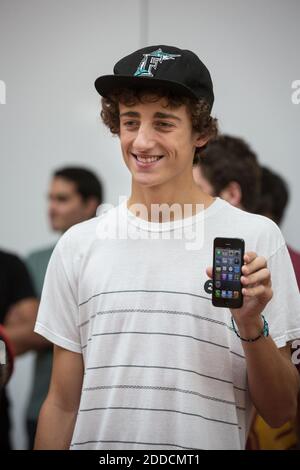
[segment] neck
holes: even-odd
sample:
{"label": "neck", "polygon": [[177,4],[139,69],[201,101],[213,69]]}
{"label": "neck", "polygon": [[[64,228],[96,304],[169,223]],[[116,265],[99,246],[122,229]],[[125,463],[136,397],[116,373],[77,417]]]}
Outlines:
{"label": "neck", "polygon": [[[195,215],[199,210],[199,204],[202,205],[201,209],[205,209],[211,205],[214,200],[211,196],[201,191],[194,181],[192,177],[189,181],[185,181],[183,186],[179,184],[174,185],[174,183],[152,186],[143,186],[132,181],[132,190],[131,195],[128,201],[127,206],[134,214],[149,221],[157,221],[162,222],[164,221],[160,214],[158,220],[156,216],[151,215],[151,206],[164,204],[170,207],[176,204],[182,210],[177,214],[172,212],[169,216],[172,221],[182,217],[186,209],[185,205],[189,205],[188,216]],[[136,203],[145,207],[145,212],[143,214],[133,207]]]}

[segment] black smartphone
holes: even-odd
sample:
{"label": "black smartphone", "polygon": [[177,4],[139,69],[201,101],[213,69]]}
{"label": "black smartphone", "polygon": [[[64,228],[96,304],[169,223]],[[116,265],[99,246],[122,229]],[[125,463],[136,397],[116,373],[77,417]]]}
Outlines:
{"label": "black smartphone", "polygon": [[243,239],[233,238],[223,238],[219,237],[214,239],[213,256],[213,286],[212,301],[213,305],[217,307],[238,308],[242,307],[243,303],[242,287],[240,279],[241,275],[241,269],[244,263],[244,257],[245,245]]}

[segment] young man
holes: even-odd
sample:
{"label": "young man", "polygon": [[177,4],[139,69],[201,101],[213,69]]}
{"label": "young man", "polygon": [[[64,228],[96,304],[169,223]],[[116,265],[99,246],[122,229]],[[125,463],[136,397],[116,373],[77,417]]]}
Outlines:
{"label": "young man", "polygon": [[[129,198],[100,217],[72,228],[59,241],[48,266],[36,330],[55,344],[53,372],[49,392],[40,414],[35,449],[243,449],[249,423],[250,393],[253,402],[270,424],[277,426],[295,414],[299,385],[297,373],[291,362],[287,342],[300,334],[300,310],[295,281],[283,238],[276,225],[264,217],[248,214],[202,192],[193,181],[192,168],[195,153],[217,130],[210,113],[213,102],[213,89],[209,71],[194,53],[169,46],[154,46],[139,50],[120,60],[114,68],[114,75],[97,78],[96,90],[103,96],[102,117],[113,133],[119,136],[124,161],[132,175],[132,190]],[[205,286],[212,256],[213,239],[218,236],[233,236],[245,239],[246,247],[243,270],[244,306],[236,311],[213,307]],[[269,323],[270,335],[262,332],[262,311]],[[230,328],[232,314],[243,342]],[[272,293],[269,268],[272,272],[275,294],[271,302]],[[282,285],[286,281],[289,287],[288,296]],[[166,209],[173,205],[172,218]],[[188,204],[189,217],[183,210]]]}

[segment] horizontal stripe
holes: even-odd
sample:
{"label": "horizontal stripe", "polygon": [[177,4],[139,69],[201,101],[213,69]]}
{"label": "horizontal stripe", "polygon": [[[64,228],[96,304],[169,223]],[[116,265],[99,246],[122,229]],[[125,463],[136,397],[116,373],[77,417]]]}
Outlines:
{"label": "horizontal stripe", "polygon": [[232,331],[234,330],[224,322],[210,318],[188,312],[183,311],[169,310],[155,309],[157,310],[145,309],[116,309],[114,310],[100,311],[90,316],[90,319],[85,321],[77,326],[80,328],[89,324],[90,320],[94,318],[99,315],[105,315],[119,313],[149,313],[157,314],[157,313],[177,315],[187,316],[217,324],[225,326]]}
{"label": "horizontal stripe", "polygon": [[89,387],[83,388],[83,392],[100,390],[119,389],[123,389],[146,390],[151,390],[166,391],[175,392],[193,395],[197,396],[201,398],[227,404],[235,407],[241,410],[245,411],[245,408],[237,406],[235,402],[230,401],[211,396],[205,395],[195,391],[183,389],[169,387],[157,386],[153,386],[129,385],[122,384],[118,385],[114,385],[100,386]]}
{"label": "horizontal stripe", "polygon": [[[156,332],[151,332],[131,331],[121,331],[117,332],[112,332],[94,333],[91,338],[87,339],[89,343],[91,341],[93,337],[101,336],[116,335],[129,334],[152,335],[157,335],[170,336],[183,338],[192,339],[196,341],[201,342],[208,344],[225,349],[229,350],[229,347],[221,344],[202,339],[189,335],[184,335],[172,333]],[[244,356],[232,351],[229,351],[233,354],[234,354],[239,357],[244,359]],[[84,344],[86,345],[82,346],[82,350],[86,348],[88,344]]]}
{"label": "horizontal stripe", "polygon": [[70,448],[71,447],[88,444],[93,443],[99,443],[126,444],[143,445],[154,446],[166,446],[190,450],[203,450],[197,448],[185,447],[180,445],[167,443],[150,443],[144,442],[130,441],[110,440],[90,440],[88,441],[82,442],[78,442],[71,444]]}
{"label": "horizontal stripe", "polygon": [[[205,340],[189,335],[185,335],[172,333],[158,332],[152,332],[132,331],[121,331],[117,332],[110,332],[96,333],[92,334],[92,338],[89,338],[88,341],[91,341],[93,337],[103,336],[114,335],[130,334],[149,335],[157,335],[168,336],[192,339],[199,342],[203,342],[209,344],[226,349],[229,349],[229,347],[216,343]],[[84,345],[82,349],[86,347],[88,345]]]}
{"label": "horizontal stripe", "polygon": [[111,291],[101,292],[93,295],[86,300],[82,302],[77,306],[80,307],[86,304],[91,300],[102,295],[112,294],[123,293],[132,293],[136,292],[151,293],[166,293],[173,294],[186,295],[195,297],[200,298],[211,301],[211,298],[202,296],[201,295],[185,292],[172,291],[158,290],[153,290],[138,289],[134,290],[123,290]]}
{"label": "horizontal stripe", "polygon": [[102,366],[86,367],[85,371],[98,369],[115,368],[121,367],[128,368],[132,367],[133,368],[158,369],[169,370],[173,370],[191,373],[195,374],[199,376],[218,381],[230,384],[231,385],[235,388],[241,391],[246,392],[246,389],[241,388],[233,385],[233,383],[233,382],[228,380],[200,373],[192,370],[173,367],[161,366],[139,365],[129,364],[131,365],[125,365],[122,364],[118,365]]}
{"label": "horizontal stripe", "polygon": [[234,355],[240,358],[245,359],[245,356],[242,355],[234,351],[230,350],[229,352]]}
{"label": "horizontal stripe", "polygon": [[234,426],[238,426],[238,423],[234,423],[226,421],[206,417],[202,415],[193,413],[185,412],[177,410],[165,409],[146,408],[134,407],[94,407],[92,408],[84,409],[80,409],[79,412],[103,411],[106,410],[124,410],[129,411],[127,410],[136,411],[146,411],[157,412],[176,413],[184,415],[189,416],[200,418],[209,421],[227,425]]}

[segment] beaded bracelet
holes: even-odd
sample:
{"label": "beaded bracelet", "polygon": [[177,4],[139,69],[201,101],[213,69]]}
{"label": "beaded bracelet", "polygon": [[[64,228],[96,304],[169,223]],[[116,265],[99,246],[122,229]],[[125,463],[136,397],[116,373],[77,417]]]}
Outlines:
{"label": "beaded bracelet", "polygon": [[241,340],[247,342],[254,342],[258,340],[259,338],[263,337],[267,337],[269,334],[269,328],[268,323],[263,315],[262,314],[262,318],[264,322],[262,331],[261,332],[256,338],[250,339],[242,338],[239,333],[235,326],[234,320],[233,317],[231,317],[232,329]]}

